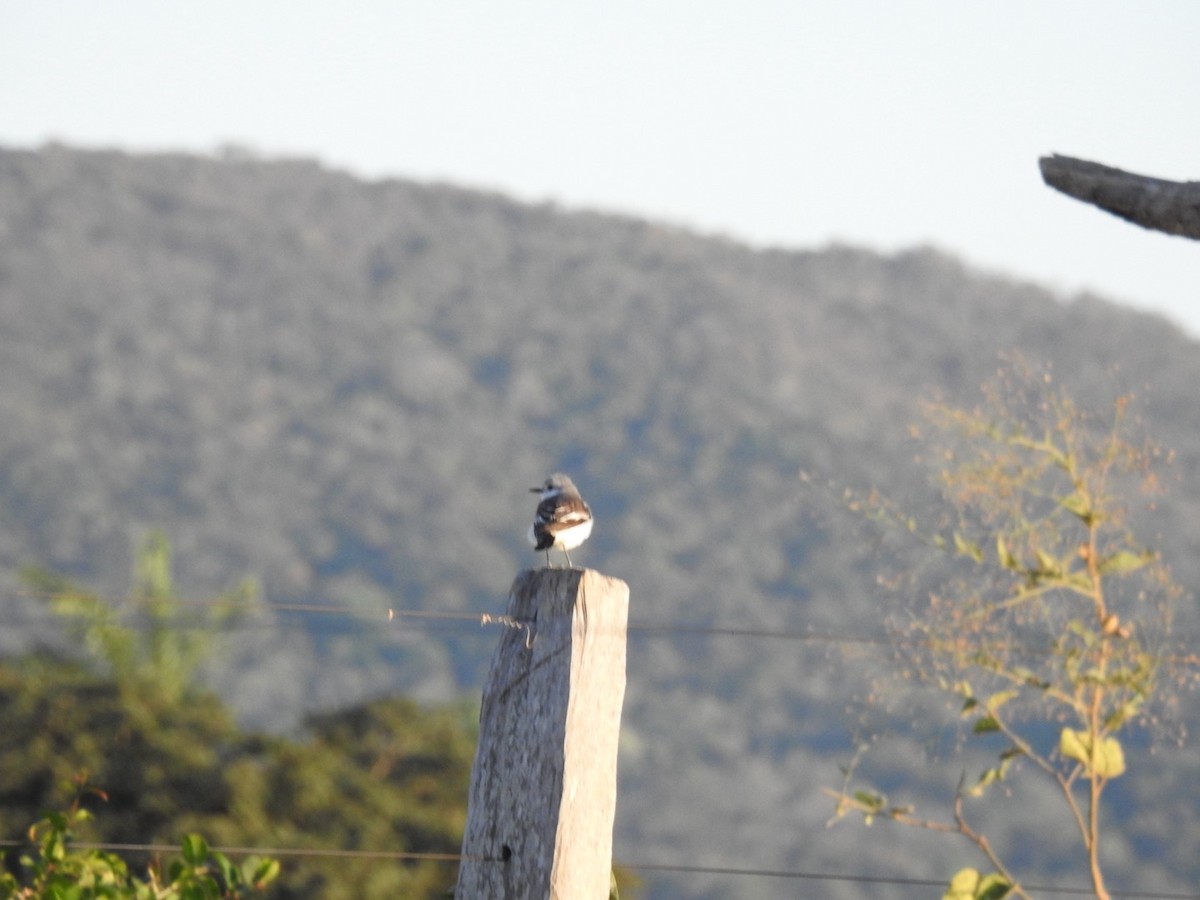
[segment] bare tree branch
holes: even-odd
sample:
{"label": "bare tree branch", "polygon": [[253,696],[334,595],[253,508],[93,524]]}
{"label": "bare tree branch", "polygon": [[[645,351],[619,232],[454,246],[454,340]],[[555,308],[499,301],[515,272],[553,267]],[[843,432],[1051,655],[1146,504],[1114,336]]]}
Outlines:
{"label": "bare tree branch", "polygon": [[1072,197],[1091,204],[1145,228],[1194,239],[1200,239],[1200,182],[1176,182],[1140,175],[1092,162],[1059,155],[1041,157],[1039,164],[1043,179],[1046,184]]}

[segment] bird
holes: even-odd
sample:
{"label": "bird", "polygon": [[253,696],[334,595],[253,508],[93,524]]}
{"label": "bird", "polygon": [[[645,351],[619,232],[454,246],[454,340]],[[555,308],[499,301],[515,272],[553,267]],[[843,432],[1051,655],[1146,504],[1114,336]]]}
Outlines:
{"label": "bird", "polygon": [[590,536],[593,525],[593,517],[588,504],[584,501],[572,480],[566,474],[556,473],[547,478],[541,486],[531,488],[530,492],[539,494],[540,498],[528,536],[535,549],[546,552],[547,567],[550,565],[550,548],[562,549],[569,565],[573,567],[568,550],[578,547]]}

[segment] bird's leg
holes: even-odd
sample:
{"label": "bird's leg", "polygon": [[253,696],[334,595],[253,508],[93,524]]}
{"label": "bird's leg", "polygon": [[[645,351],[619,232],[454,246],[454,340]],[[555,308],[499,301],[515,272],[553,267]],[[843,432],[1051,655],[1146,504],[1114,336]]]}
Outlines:
{"label": "bird's leg", "polygon": [[550,558],[550,551],[548,547],[545,552],[546,552],[546,562],[547,568],[551,567]]}
{"label": "bird's leg", "polygon": [[570,558],[568,551],[564,548],[563,552],[566,558],[569,567],[573,568],[573,564]]}

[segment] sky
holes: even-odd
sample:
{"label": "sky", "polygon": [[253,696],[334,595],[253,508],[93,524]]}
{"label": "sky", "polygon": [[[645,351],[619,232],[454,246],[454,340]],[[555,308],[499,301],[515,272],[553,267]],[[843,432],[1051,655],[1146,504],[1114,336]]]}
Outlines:
{"label": "sky", "polygon": [[1200,243],[1140,229],[1043,186],[1037,158],[1057,152],[1171,180],[1200,180],[1200,1],[1010,0],[986,3],[961,0],[725,0],[504,0],[304,0],[207,0],[194,3],[163,0],[0,0],[0,146],[33,148],[52,140],[74,146],[211,153],[231,144],[270,157],[308,157],[367,178],[411,178],[500,191],[520,200],[645,217],[761,246],[808,249],[844,242],[889,253],[931,244],[982,270],[1036,282],[1068,299],[1083,290],[1169,318],[1200,338]]}

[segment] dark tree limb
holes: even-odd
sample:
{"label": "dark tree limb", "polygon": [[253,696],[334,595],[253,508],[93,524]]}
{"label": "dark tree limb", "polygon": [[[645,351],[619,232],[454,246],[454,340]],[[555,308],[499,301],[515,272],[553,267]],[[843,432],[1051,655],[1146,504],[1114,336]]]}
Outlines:
{"label": "dark tree limb", "polygon": [[1177,182],[1144,176],[1096,163],[1059,155],[1041,157],[1039,165],[1046,184],[1072,197],[1091,204],[1145,228],[1194,239],[1200,239],[1200,182]]}

